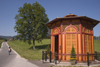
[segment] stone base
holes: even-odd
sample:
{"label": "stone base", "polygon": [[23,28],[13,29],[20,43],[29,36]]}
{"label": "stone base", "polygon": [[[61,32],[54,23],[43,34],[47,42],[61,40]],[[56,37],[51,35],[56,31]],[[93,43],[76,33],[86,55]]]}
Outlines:
{"label": "stone base", "polygon": [[76,64],[76,60],[70,60],[71,65],[75,65]]}

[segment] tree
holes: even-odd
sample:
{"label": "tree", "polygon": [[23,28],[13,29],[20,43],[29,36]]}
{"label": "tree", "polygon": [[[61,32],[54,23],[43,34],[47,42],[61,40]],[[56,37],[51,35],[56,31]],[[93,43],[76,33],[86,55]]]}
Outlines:
{"label": "tree", "polygon": [[98,37],[99,39],[100,41],[100,36]]}
{"label": "tree", "polygon": [[96,40],[99,40],[99,37],[97,35]]}
{"label": "tree", "polygon": [[47,34],[48,30],[45,24],[45,22],[46,24],[49,20],[46,13],[45,14],[45,9],[44,9],[38,2],[34,3],[31,5],[29,2],[28,4],[26,3],[22,6],[24,7],[20,7],[18,11],[20,13],[15,16],[16,22],[16,24],[14,28],[15,30],[15,32],[17,32],[19,37],[21,37],[19,39],[24,41],[25,42],[29,42],[27,43],[31,44],[31,40],[33,40],[33,49],[35,49],[35,40],[39,42],[41,42],[41,41]]}

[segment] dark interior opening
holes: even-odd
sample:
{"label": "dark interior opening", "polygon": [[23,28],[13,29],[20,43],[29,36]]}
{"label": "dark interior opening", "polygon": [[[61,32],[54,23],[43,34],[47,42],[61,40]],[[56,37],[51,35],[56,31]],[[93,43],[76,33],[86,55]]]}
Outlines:
{"label": "dark interior opening", "polygon": [[[55,53],[56,51],[58,55],[58,35],[56,35],[55,38]],[[57,59],[58,61],[58,57],[57,55]]]}

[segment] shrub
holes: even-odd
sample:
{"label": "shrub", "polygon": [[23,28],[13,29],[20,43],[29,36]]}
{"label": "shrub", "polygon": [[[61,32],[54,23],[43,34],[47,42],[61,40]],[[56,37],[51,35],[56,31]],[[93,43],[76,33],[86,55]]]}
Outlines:
{"label": "shrub", "polygon": [[51,54],[50,53],[50,48],[48,44],[47,51],[47,55]]}
{"label": "shrub", "polygon": [[71,55],[70,60],[72,60],[76,59],[76,55],[74,47],[72,45]]}

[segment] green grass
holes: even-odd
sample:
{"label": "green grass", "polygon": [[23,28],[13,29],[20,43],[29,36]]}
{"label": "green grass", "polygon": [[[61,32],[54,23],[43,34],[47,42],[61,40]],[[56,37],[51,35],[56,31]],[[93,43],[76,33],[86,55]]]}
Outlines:
{"label": "green grass", "polygon": [[[30,60],[41,60],[42,56],[42,51],[47,49],[47,46],[50,45],[50,39],[45,39],[41,42],[43,43],[37,43],[39,42],[35,41],[35,48],[37,49],[33,50],[32,47],[33,45],[32,44],[30,45],[21,41],[17,40],[8,42],[8,43],[10,46],[12,48],[16,51],[23,57]],[[95,51],[96,51],[100,52],[100,40],[94,40],[94,47]]]}
{"label": "green grass", "polygon": [[0,49],[3,41],[4,43],[4,40],[0,40]]}
{"label": "green grass", "polygon": [[39,42],[35,41],[35,48],[37,49],[33,50],[32,47],[33,49],[32,45],[33,47],[32,43],[30,46],[28,43],[24,43],[24,42],[18,40],[12,41],[10,41],[8,42],[9,46],[19,53],[21,56],[29,60],[41,60],[42,58],[42,51],[47,49],[47,46],[50,45],[50,39],[45,39],[41,42],[43,43],[37,43]]}
{"label": "green grass", "polygon": [[100,40],[94,40],[94,50],[98,52],[100,52]]}

